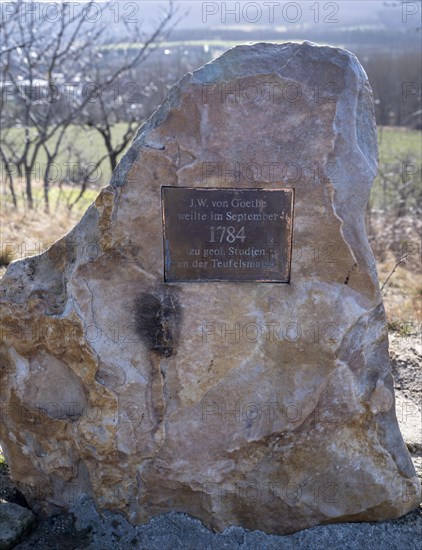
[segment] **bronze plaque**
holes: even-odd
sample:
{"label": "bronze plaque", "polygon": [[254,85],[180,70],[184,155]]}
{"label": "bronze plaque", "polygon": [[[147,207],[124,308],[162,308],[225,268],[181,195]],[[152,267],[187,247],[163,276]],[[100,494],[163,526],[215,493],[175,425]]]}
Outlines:
{"label": "bronze plaque", "polygon": [[214,281],[273,282],[288,283],[290,278],[292,229],[294,189],[262,189],[162,187],[162,207],[164,242],[164,282]]}

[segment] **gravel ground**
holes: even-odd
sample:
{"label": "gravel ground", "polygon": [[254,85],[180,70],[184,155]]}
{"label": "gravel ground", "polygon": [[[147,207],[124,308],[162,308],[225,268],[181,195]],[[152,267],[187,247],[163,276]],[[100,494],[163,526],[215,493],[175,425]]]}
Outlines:
{"label": "gravel ground", "polygon": [[29,539],[15,548],[22,550],[36,549],[49,550],[126,550],[131,548],[146,550],[182,550],[229,549],[256,550],[273,549],[306,550],[313,549],[390,550],[402,548],[409,550],[420,550],[422,537],[422,517],[420,509],[397,520],[374,523],[364,523],[328,525],[305,530],[288,536],[271,536],[258,531],[249,532],[237,527],[232,527],[219,534],[214,533],[205,528],[200,521],[183,514],[171,513],[154,518],[148,525],[135,528],[128,524],[122,516],[109,513],[99,516],[90,502],[81,502],[74,512],[75,516],[68,514],[49,519],[37,529]]}
{"label": "gravel ground", "polygon": [[[268,549],[325,550],[341,548],[345,550],[395,550],[402,547],[408,550],[422,550],[422,507],[396,520],[373,523],[347,523],[314,527],[288,536],[271,536],[258,531],[250,532],[238,527],[231,527],[219,535],[207,529],[197,520],[186,515],[174,512],[154,518],[148,525],[133,527],[120,515],[107,512],[100,515],[90,501],[80,501],[69,513],[40,520],[29,536],[14,548],[21,550],[124,550],[132,548],[138,550],[189,550],[222,549],[263,550]],[[422,480],[421,412],[422,384],[421,362],[422,354],[419,335],[401,337],[394,333],[390,338],[392,368],[395,381],[397,415],[407,444],[419,476]],[[4,469],[0,474],[0,499],[26,506],[26,501],[13,484]]]}

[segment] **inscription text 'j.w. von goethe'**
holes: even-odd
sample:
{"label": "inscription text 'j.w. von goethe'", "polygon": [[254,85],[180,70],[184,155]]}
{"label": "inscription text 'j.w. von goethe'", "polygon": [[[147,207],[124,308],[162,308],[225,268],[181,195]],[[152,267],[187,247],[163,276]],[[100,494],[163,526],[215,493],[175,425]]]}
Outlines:
{"label": "inscription text 'j.w. von goethe'", "polygon": [[162,198],[164,233],[165,282],[186,281],[225,281],[289,282],[290,272],[292,229],[293,189],[231,189],[162,187]]}

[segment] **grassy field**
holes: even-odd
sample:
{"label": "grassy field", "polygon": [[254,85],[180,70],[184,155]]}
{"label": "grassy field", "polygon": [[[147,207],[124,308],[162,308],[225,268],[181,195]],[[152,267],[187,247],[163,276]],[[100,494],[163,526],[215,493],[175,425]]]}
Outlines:
{"label": "grassy field", "polygon": [[[420,131],[401,128],[389,127],[380,127],[378,131],[379,145],[379,173],[374,182],[371,192],[370,204],[372,208],[377,209],[384,207],[388,208],[392,206],[391,203],[397,200],[397,188],[410,178],[410,172],[420,170],[422,163],[422,134]],[[403,162],[409,162],[408,168],[403,167]],[[419,186],[418,178],[417,177],[414,186]],[[383,183],[387,185],[383,189]],[[409,173],[405,172],[409,169]]]}
{"label": "grassy field", "polygon": [[[106,154],[106,149],[103,141],[99,133],[92,128],[86,130],[79,126],[71,125],[66,131],[61,151],[56,160],[57,167],[52,176],[53,183],[58,183],[67,177],[71,170],[66,163],[78,162],[83,167],[88,165],[88,163],[96,162]],[[108,159],[105,159],[101,165],[101,170],[97,178],[97,173],[92,177],[92,181],[100,186],[106,184],[110,178],[111,170]],[[8,137],[17,143],[24,143],[24,128],[11,128],[13,129],[4,130],[3,139],[6,144]],[[37,180],[41,180],[46,161],[46,156],[44,151],[40,150],[37,160],[39,167],[34,170]],[[112,135],[113,143],[119,142],[127,127],[125,123],[115,124],[112,130]],[[56,135],[48,143],[49,149],[53,149],[56,142]],[[68,146],[72,146],[73,150],[70,156]]]}
{"label": "grassy field", "polygon": [[[421,131],[390,127],[380,127],[379,132],[379,158],[380,168],[391,167],[407,158],[412,159],[420,167],[422,163],[422,136]],[[75,126],[70,126],[65,137],[65,142],[73,144],[83,166],[102,157],[107,152],[99,134],[93,129],[85,130]],[[106,185],[112,173],[107,159],[102,163],[100,172],[93,177],[93,183],[98,183],[97,188]],[[376,208],[381,207],[383,190],[380,176],[375,179],[371,194],[371,207]],[[57,159],[57,163],[60,167],[56,173],[66,175],[66,163],[70,160],[74,161],[76,157],[69,158],[65,148]],[[126,126],[123,122],[113,126],[113,139],[117,141],[123,135]],[[9,131],[15,140],[23,142],[24,132],[22,128],[15,128]],[[45,154],[41,150],[39,158],[40,171],[36,172],[41,174],[46,160]],[[42,198],[42,191],[39,185],[35,185],[34,194],[36,198]],[[54,176],[52,195],[52,204],[56,198],[54,189],[58,182]],[[8,200],[7,191],[4,200]],[[49,147],[54,145],[53,139]],[[92,184],[91,188],[96,188]]]}
{"label": "grassy field", "polygon": [[400,158],[407,154],[410,154],[420,159],[422,155],[422,135],[421,131],[404,128],[388,127],[379,127],[378,131],[379,149],[379,160],[380,164],[387,163],[396,158]]}

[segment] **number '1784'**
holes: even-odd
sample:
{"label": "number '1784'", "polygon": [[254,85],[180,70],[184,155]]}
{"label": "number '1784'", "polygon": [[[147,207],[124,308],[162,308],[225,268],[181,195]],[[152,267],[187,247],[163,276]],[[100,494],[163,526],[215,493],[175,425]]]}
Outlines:
{"label": "number '1784'", "polygon": [[222,243],[224,242],[233,243],[237,240],[239,240],[243,243],[246,238],[244,229],[244,225],[236,232],[236,228],[232,226],[210,226],[210,242],[213,243],[217,242]]}

